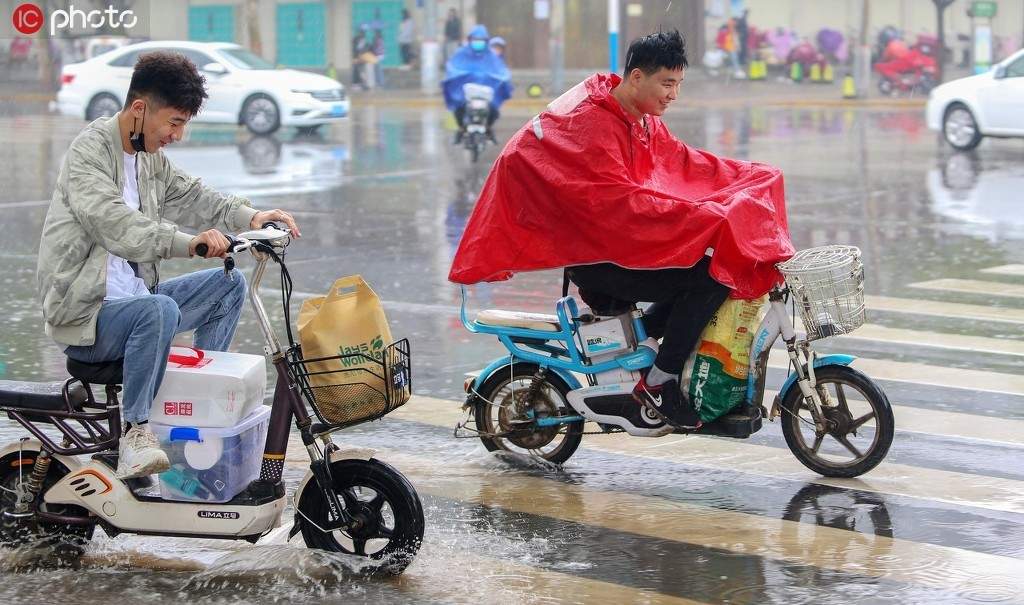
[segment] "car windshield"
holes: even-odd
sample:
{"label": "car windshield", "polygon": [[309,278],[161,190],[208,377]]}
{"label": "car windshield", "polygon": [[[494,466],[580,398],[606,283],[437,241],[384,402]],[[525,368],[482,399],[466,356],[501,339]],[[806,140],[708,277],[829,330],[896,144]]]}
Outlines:
{"label": "car windshield", "polygon": [[234,66],[241,69],[264,70],[270,70],[275,68],[273,64],[247,50],[238,48],[221,49],[221,54]]}

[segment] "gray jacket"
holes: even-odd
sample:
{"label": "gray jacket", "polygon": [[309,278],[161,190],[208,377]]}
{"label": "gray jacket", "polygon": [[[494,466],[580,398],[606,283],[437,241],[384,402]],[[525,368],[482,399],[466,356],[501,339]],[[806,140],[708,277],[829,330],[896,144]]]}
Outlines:
{"label": "gray jacket", "polygon": [[137,263],[139,274],[151,290],[159,283],[159,264],[161,259],[187,256],[192,236],[178,229],[178,225],[199,230],[217,228],[230,233],[249,229],[251,220],[257,211],[243,198],[218,193],[174,167],[161,152],[135,154],[141,207],[139,212],[127,207],[122,196],[124,180],[123,151],[117,115],[110,118],[96,120],[75,138],[64,158],[43,227],[37,264],[37,290],[42,306],[46,333],[60,344],[85,346],[95,343],[96,320],[106,292],[107,252]]}

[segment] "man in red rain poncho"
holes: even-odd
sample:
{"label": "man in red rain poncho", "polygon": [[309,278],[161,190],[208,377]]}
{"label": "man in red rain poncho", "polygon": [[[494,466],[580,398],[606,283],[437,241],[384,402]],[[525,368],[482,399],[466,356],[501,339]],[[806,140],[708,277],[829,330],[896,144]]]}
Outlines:
{"label": "man in red rain poncho", "polygon": [[630,44],[623,79],[613,74],[595,74],[552,103],[512,138],[490,172],[460,244],[448,279],[461,284],[508,279],[514,272],[567,267],[570,279],[580,287],[580,297],[594,308],[616,301],[656,303],[645,313],[644,323],[649,335],[663,338],[654,366],[635,386],[633,398],[663,420],[677,427],[699,427],[699,417],[679,388],[679,374],[709,320],[730,294],[739,298],[758,298],[782,279],[774,265],[794,254],[786,222],[782,174],[770,166],[721,158],[683,144],[671,135],[659,117],[676,98],[688,64],[683,37],[677,31],[647,35]]}

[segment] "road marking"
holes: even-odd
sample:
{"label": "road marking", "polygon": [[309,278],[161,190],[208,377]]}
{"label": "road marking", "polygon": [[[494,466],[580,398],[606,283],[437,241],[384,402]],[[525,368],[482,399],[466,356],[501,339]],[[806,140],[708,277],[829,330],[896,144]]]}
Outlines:
{"label": "road marking", "polygon": [[10,202],[0,202],[0,208],[9,208],[32,207],[48,206],[51,202],[50,200],[38,200],[36,201]]}
{"label": "road marking", "polygon": [[[853,366],[875,379],[942,387],[1015,395],[1024,395],[1024,374],[1009,374],[985,371],[870,358],[858,357]],[[383,301],[384,306],[388,309],[408,312],[457,316],[460,307],[447,304],[435,304],[398,301]],[[788,355],[785,350],[776,348],[770,352],[769,367],[780,369],[789,368]],[[322,293],[294,291],[292,295],[294,300],[322,296]],[[267,287],[260,290],[264,295],[280,298],[280,291]],[[472,318],[476,315],[476,310],[467,310],[467,317]]]}
{"label": "road marking", "polygon": [[[1019,420],[984,416],[901,405],[897,403],[892,403],[897,431],[923,434],[944,437],[960,438],[1018,446],[1024,446],[1024,420]],[[764,401],[768,408],[778,391],[766,389]]]}
{"label": "road marking", "polygon": [[[1024,374],[1008,374],[977,370],[936,366],[910,362],[905,362],[858,357],[852,366],[874,379],[934,386],[981,391],[1014,395],[1024,395]],[[782,349],[772,349],[769,358],[769,367],[786,370],[789,366],[788,353]]]}
{"label": "road marking", "polygon": [[[633,437],[621,434],[611,434],[585,440],[583,447],[597,451],[655,459],[732,472],[741,472],[840,487],[852,487],[878,493],[920,498],[1013,513],[1024,513],[1024,481],[991,477],[884,462],[859,479],[830,479],[819,476],[802,465],[789,450],[723,438],[672,435],[656,439]],[[390,414],[395,417],[447,428],[451,428],[465,417],[458,402],[418,396],[413,401]]]}
{"label": "road marking", "polygon": [[866,296],[866,303],[869,314],[874,310],[889,312],[979,321],[1006,322],[1024,324],[1024,309],[1000,308],[996,307],[917,299],[910,299],[880,296]]}
{"label": "road marking", "polygon": [[840,339],[857,339],[906,345],[925,346],[936,348],[968,351],[978,353],[987,353],[1017,356],[1024,356],[1024,340],[1004,339],[894,328],[878,325],[866,324],[848,336],[841,336]]}
{"label": "road marking", "polygon": [[[423,550],[395,584],[398,590],[415,596],[417,602],[434,599],[438,602],[475,604],[488,603],[561,603],[570,600],[574,603],[631,603],[655,605],[699,605],[704,602],[669,595],[648,589],[635,588],[540,568],[506,558],[498,559],[477,551],[470,552],[458,546],[443,545],[443,554],[428,561]],[[476,579],[460,583],[456,591],[448,582],[438,582],[438,578],[450,578],[453,570],[478,570]],[[533,557],[527,552],[520,555],[528,560]]]}
{"label": "road marking", "polygon": [[910,284],[910,287],[923,289],[973,294],[1017,298],[1024,298],[1024,285],[1008,284],[992,281],[945,278]]}
{"label": "road marking", "polygon": [[982,269],[981,272],[984,273],[1015,276],[1024,276],[1024,264],[1008,264],[1010,265],[1005,265]]}
{"label": "road marking", "polygon": [[[995,586],[1019,596],[1020,561],[1009,557],[834,528],[826,526],[771,518],[759,515],[722,510],[676,500],[589,488],[583,486],[509,472],[494,473],[493,458],[482,453],[479,461],[461,457],[436,458],[418,453],[381,449],[377,456],[396,466],[408,476],[419,492],[454,500],[572,522],[633,534],[779,561],[869,576],[966,595],[986,595]],[[309,464],[297,434],[291,436],[288,461],[293,464]],[[855,480],[845,487],[862,487]]]}

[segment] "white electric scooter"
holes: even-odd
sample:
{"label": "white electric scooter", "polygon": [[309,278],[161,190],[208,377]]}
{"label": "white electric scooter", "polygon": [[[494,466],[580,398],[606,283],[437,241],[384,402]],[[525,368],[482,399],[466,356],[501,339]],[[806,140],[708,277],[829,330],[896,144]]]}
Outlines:
{"label": "white electric scooter", "polygon": [[[97,525],[112,537],[122,533],[256,541],[281,525],[286,499],[282,475],[292,418],[310,457],[309,470],[294,492],[295,521],[289,537],[301,532],[308,547],[369,558],[362,571],[399,573],[413,560],[424,534],[424,515],[416,490],[399,471],[373,457],[373,450],[343,450],[331,441],[331,432],[380,417],[406,402],[412,391],[408,340],[397,341],[386,348],[381,359],[359,354],[306,360],[292,337],[289,315],[291,280],[283,260],[290,233],[270,224],[232,239],[231,252],[249,250],[257,261],[249,282],[249,297],[265,339],[265,349],[278,374],[258,479],[226,503],[172,501],[159,496],[150,477],[121,481],[114,476],[122,420],[118,394],[122,380],[122,360],[96,365],[67,361],[70,380],[54,384],[0,381],[0,411],[26,428],[35,438],[24,438],[0,448],[0,546],[47,545],[60,564],[75,564]],[[258,291],[268,261],[279,263],[289,347],[284,350],[271,327]],[[105,401],[95,399],[91,386],[103,385]],[[234,270],[233,256],[225,258],[225,271]],[[306,409],[307,401],[320,421],[315,423]]]}

